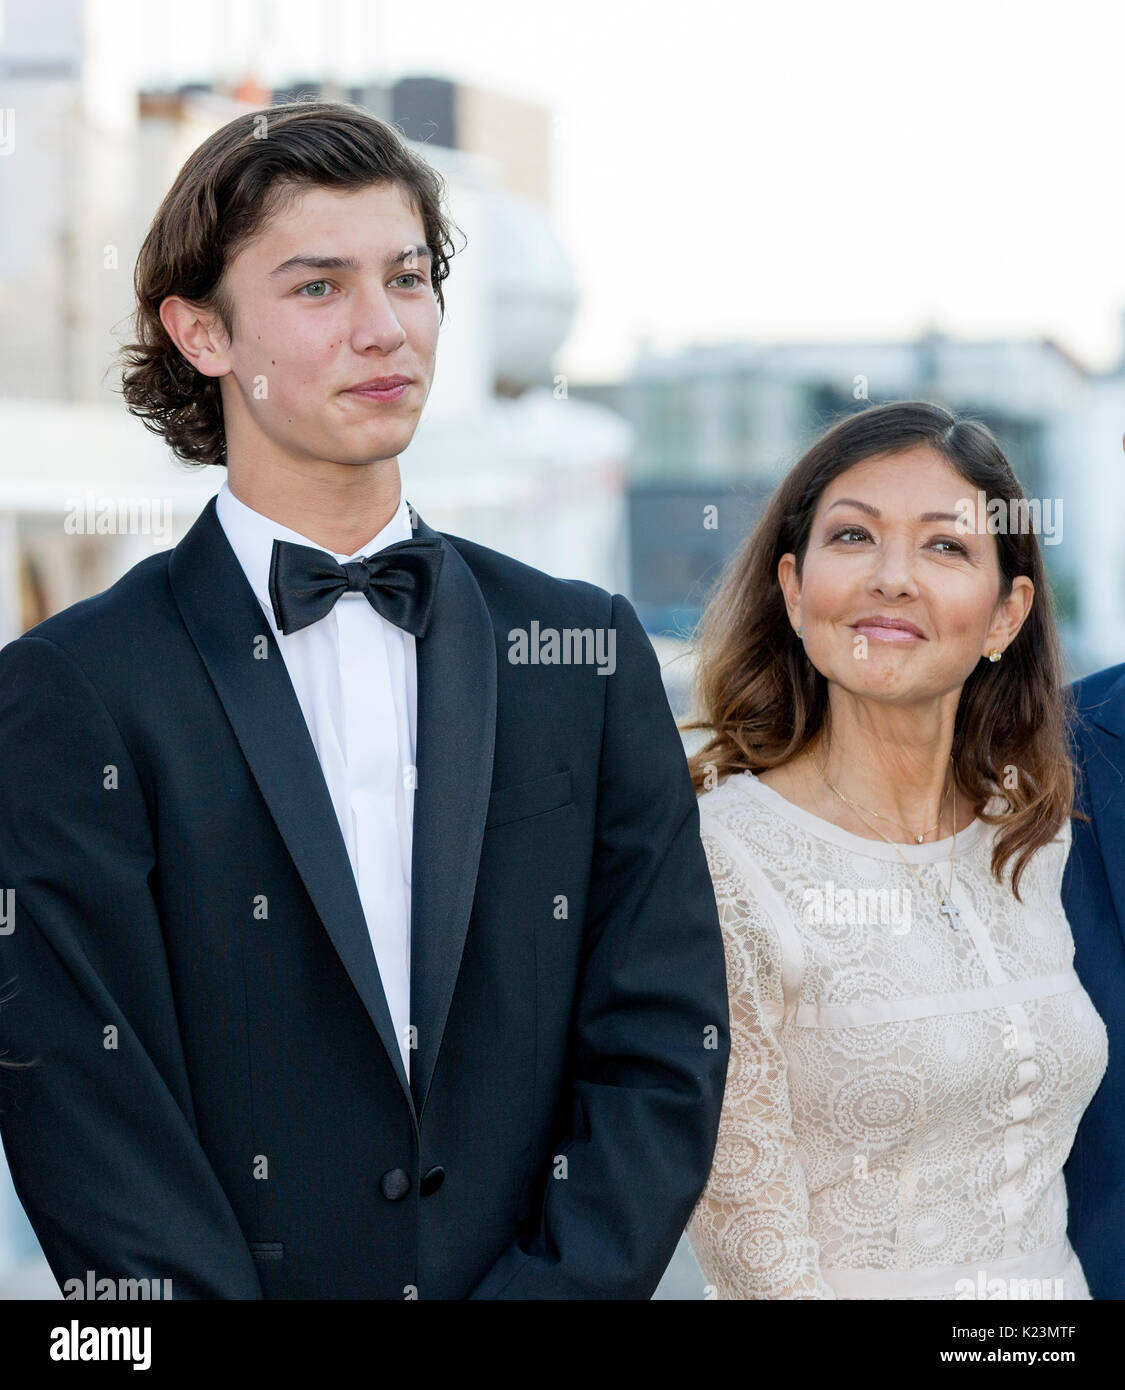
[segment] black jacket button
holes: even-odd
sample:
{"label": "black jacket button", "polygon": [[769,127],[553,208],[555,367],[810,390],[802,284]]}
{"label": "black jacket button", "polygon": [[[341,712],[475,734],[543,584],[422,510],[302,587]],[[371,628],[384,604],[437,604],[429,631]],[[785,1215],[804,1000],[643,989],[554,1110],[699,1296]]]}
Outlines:
{"label": "black jacket button", "polygon": [[406,1196],[411,1186],[410,1176],[402,1168],[394,1168],[383,1175],[380,1182],[380,1186],[383,1196],[390,1201],[397,1201]]}
{"label": "black jacket button", "polygon": [[420,1192],[422,1196],[430,1195],[439,1189],[443,1182],[445,1174],[443,1168],[439,1165],[430,1168],[422,1177],[420,1184]]}

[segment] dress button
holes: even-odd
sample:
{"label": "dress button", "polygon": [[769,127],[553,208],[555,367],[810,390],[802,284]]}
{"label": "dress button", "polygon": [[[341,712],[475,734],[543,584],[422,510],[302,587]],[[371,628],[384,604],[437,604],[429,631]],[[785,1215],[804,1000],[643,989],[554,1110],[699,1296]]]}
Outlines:
{"label": "dress button", "polygon": [[422,1196],[430,1195],[439,1189],[443,1182],[445,1174],[443,1168],[439,1165],[430,1168],[422,1177],[420,1184],[420,1192]]}
{"label": "dress button", "polygon": [[394,1168],[383,1175],[380,1181],[380,1186],[383,1196],[390,1201],[397,1201],[406,1196],[410,1189],[411,1184],[409,1176],[402,1168]]}

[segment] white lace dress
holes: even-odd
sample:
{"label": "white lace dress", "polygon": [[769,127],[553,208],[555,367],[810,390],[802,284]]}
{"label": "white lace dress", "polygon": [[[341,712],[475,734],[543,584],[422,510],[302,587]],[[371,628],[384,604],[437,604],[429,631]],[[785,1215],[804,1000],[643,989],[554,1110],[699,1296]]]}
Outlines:
{"label": "white lace dress", "polygon": [[[751,773],[740,773],[699,797],[701,828],[724,930],[730,1002],[731,1052],[714,1166],[688,1227],[689,1240],[714,1297],[750,1299],[1090,1298],[1081,1267],[1066,1237],[1067,1202],[1062,1170],[1080,1119],[1106,1068],[1107,1031],[1073,970],[1073,940],[1059,897],[1071,825],[1032,858],[1020,883],[1023,905],[990,874],[989,861],[995,828],[978,819],[956,836],[955,928],[889,844],[849,833],[791,803]],[[898,846],[929,885],[948,887],[950,840]]]}

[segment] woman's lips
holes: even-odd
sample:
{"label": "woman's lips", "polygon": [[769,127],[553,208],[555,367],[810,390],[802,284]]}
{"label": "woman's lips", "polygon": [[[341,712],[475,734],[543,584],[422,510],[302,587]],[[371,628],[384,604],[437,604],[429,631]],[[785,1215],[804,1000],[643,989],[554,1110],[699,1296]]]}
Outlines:
{"label": "woman's lips", "polygon": [[864,635],[881,641],[914,643],[927,640],[918,634],[900,628],[883,626],[876,623],[861,623],[854,625],[854,630]]}

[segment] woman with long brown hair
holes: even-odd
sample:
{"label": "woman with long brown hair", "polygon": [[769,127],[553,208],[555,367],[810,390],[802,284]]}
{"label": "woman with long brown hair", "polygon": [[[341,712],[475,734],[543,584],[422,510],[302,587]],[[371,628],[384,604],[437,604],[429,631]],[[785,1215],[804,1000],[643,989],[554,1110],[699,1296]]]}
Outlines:
{"label": "woman with long brown hair", "polygon": [[1080,1265],[1066,1238],[1065,1162],[1079,1118],[1106,1069],[1106,1031],[1072,968],[1073,942],[1058,893],[1070,840],[1073,776],[1066,745],[1059,644],[1031,507],[990,431],[923,401],[875,406],[837,422],[795,464],[722,577],[699,630],[695,717],[682,727],[707,733],[690,762],[727,951],[732,1049],[715,1163],[688,1230],[705,1277],[721,1298],[875,1298],[1090,1297]]}

